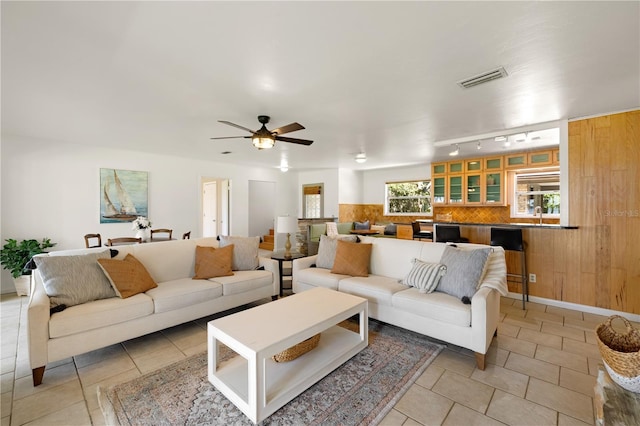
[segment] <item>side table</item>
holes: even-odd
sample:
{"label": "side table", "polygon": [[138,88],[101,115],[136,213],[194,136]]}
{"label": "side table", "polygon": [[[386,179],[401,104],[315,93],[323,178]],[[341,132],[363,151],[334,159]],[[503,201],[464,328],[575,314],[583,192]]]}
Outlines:
{"label": "side table", "polygon": [[280,251],[272,253],[271,259],[278,261],[279,271],[279,296],[282,297],[284,296],[283,289],[283,277],[292,277],[292,268],[287,270],[283,266],[284,262],[292,261],[299,258],[306,257],[302,254],[297,252],[293,252],[288,256],[286,258],[284,252]]}

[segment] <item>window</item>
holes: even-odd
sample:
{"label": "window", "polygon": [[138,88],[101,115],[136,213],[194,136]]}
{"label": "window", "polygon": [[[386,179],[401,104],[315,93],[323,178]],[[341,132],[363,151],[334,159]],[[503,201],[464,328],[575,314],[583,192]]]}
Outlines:
{"label": "window", "polygon": [[513,216],[528,217],[534,216],[535,207],[540,206],[544,215],[559,217],[560,211],[560,175],[559,171],[543,172],[534,173],[516,172],[514,183],[515,194],[513,206]]}
{"label": "window", "polygon": [[303,218],[323,218],[323,183],[311,184],[303,185]]}
{"label": "window", "polygon": [[385,188],[385,215],[432,215],[431,196],[431,183],[428,179],[423,181],[415,181],[386,183]]}

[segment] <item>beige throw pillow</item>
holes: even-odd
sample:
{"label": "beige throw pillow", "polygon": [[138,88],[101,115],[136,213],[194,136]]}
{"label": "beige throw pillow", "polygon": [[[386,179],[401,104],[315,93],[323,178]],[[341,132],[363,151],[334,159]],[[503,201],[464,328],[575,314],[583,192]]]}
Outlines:
{"label": "beige throw pillow", "polygon": [[157,287],[156,283],[141,262],[131,254],[127,254],[123,260],[109,259],[98,259],[98,263],[104,272],[117,296],[124,299]]}
{"label": "beige throw pillow", "polygon": [[219,247],[224,247],[230,245],[234,245],[232,265],[232,270],[253,270],[258,268],[259,264],[258,255],[259,251],[260,237],[246,237],[224,236],[220,236],[220,242]]}
{"label": "beige throw pillow", "polygon": [[354,276],[367,277],[369,273],[369,266],[372,248],[372,244],[358,243],[349,242],[342,240],[337,240],[337,247],[334,264],[331,270],[332,273]]}
{"label": "beige throw pillow", "polygon": [[234,248],[233,244],[218,249],[211,247],[196,246],[195,275],[193,279],[197,280],[225,276],[231,276],[235,274],[232,271],[232,261]]}

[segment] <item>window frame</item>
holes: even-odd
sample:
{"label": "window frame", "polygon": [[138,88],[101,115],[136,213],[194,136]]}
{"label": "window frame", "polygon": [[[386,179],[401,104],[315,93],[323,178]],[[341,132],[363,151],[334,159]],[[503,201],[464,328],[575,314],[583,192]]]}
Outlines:
{"label": "window frame", "polygon": [[[385,182],[384,191],[384,216],[419,216],[432,217],[433,215],[432,186],[431,188],[432,181],[429,177],[428,179],[415,179],[403,181],[399,181]],[[428,195],[420,196],[389,197],[389,185],[418,183],[416,182],[426,182],[428,187]],[[429,206],[429,212],[390,212],[390,199],[422,199],[426,200]]]}
{"label": "window frame", "polygon": [[[518,213],[518,198],[520,195],[531,196],[539,195],[543,197],[547,195],[557,194],[559,198],[558,209],[558,213],[549,213],[543,209],[542,218],[559,219],[561,214],[563,202],[561,195],[560,184],[560,170],[544,170],[522,169],[513,172],[513,181],[511,195],[512,199],[511,206],[511,218],[525,218],[530,219],[535,218],[539,218],[539,215],[535,215],[535,212],[531,213]],[[535,176],[537,175],[557,175],[558,189],[556,190],[518,191],[518,176]],[[540,206],[543,207],[544,202],[540,202]]]}

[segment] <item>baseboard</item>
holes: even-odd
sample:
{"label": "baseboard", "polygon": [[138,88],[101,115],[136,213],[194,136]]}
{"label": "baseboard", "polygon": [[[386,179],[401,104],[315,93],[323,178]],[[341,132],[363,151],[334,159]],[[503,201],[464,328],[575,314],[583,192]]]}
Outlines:
{"label": "baseboard", "polygon": [[[636,314],[618,311],[602,308],[568,302],[555,300],[556,299],[548,299],[529,295],[529,301],[548,305],[558,307],[575,310],[604,316],[619,315],[631,321],[640,322],[640,315]],[[507,297],[515,299],[522,300],[522,294],[509,292]]]}

